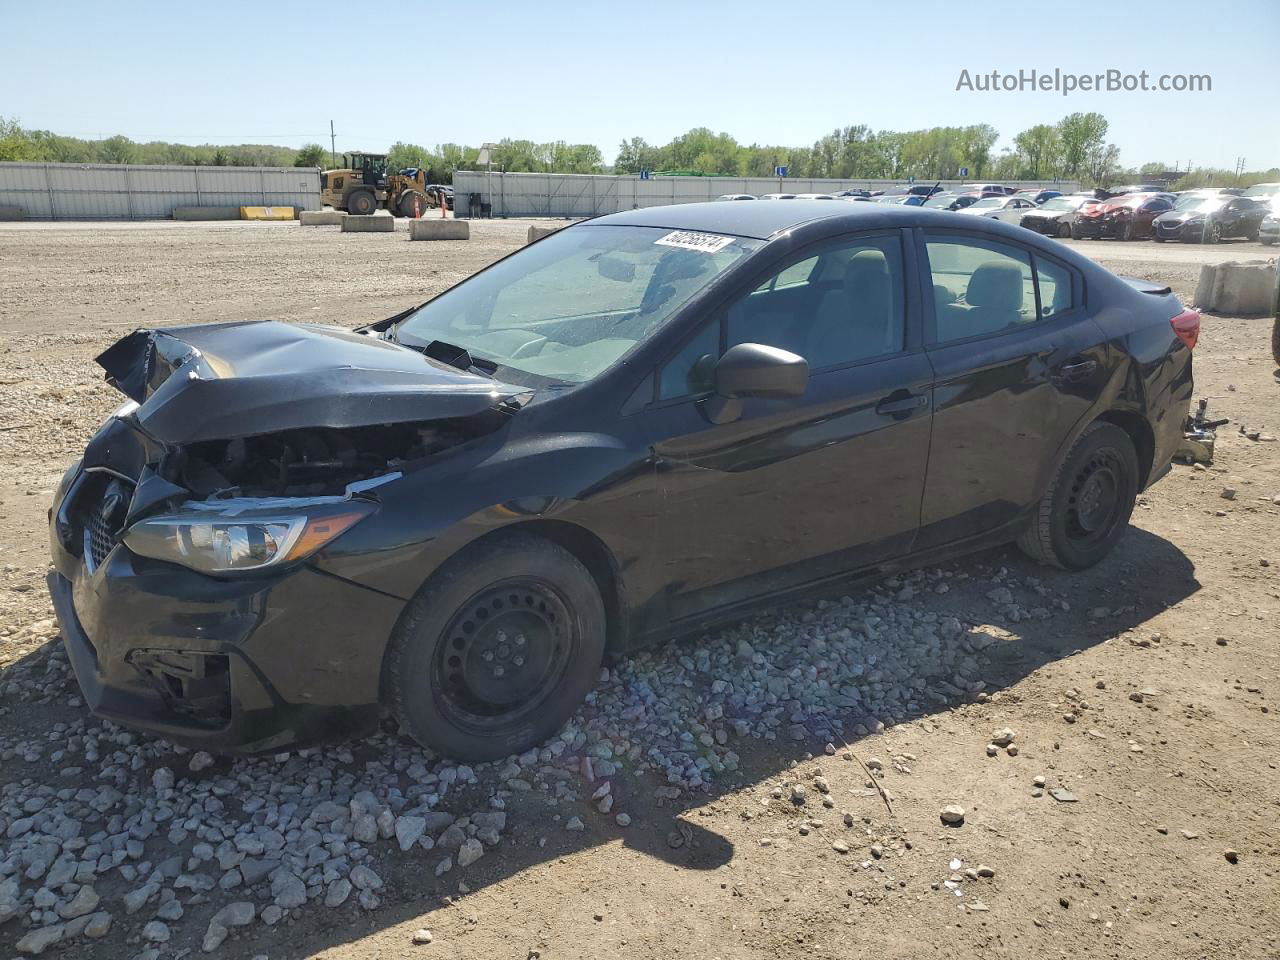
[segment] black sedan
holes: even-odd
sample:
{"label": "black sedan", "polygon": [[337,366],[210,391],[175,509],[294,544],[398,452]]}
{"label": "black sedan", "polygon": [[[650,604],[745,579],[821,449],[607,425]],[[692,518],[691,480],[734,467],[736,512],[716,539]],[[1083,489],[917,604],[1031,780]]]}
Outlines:
{"label": "black sedan", "polygon": [[635,210],[574,225],[524,248],[420,306],[358,331],[261,321],[137,330],[99,356],[109,380],[130,399],[105,422],[58,486],[49,518],[54,569],[48,582],[71,663],[94,713],[210,750],[259,752],[356,734],[389,713],[419,742],[456,758],[492,759],[526,749],[554,733],[593,687],[603,658],[700,629],[752,606],[838,579],[1015,540],[1035,559],[1074,570],[1100,562],[1124,533],[1137,494],[1168,471],[1192,393],[1191,353],[1200,323],[1166,288],[1119,278],[1075,252],[1014,226],[927,209],[821,200],[804,203],[706,203]]}
{"label": "black sedan", "polygon": [[1208,197],[1192,197],[1178,203],[1175,208],[1155,218],[1152,227],[1152,238],[1158,242],[1169,240],[1196,243],[1216,243],[1223,239],[1236,238],[1258,239],[1261,222],[1272,211],[1268,203],[1250,198],[1221,195]]}

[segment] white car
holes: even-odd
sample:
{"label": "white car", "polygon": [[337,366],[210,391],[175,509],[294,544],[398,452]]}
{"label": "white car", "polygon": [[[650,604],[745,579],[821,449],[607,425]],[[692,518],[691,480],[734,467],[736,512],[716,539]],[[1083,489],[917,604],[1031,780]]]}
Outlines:
{"label": "white car", "polygon": [[1016,223],[1027,210],[1034,209],[1037,205],[1031,200],[1015,196],[992,196],[980,199],[972,204],[957,211],[958,214],[982,216]]}
{"label": "white car", "polygon": [[789,193],[775,193],[762,195],[758,199],[765,200],[776,200],[795,199],[797,195]]}
{"label": "white car", "polygon": [[743,194],[724,194],[726,195],[721,195],[716,198],[717,201],[755,200],[757,198],[753,195]]}
{"label": "white car", "polygon": [[835,199],[834,195],[822,193],[804,193],[795,195],[793,199],[822,200],[831,200]]}

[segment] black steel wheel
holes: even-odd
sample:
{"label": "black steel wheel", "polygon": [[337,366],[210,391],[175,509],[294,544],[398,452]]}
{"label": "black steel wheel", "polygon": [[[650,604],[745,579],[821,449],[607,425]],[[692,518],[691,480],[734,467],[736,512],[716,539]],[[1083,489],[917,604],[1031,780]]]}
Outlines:
{"label": "black steel wheel", "polygon": [[351,192],[347,199],[347,212],[356,215],[371,215],[377,210],[377,201],[373,191],[362,189]]}
{"label": "black steel wheel", "polygon": [[1069,569],[1083,569],[1097,563],[1110,551],[1128,524],[1139,488],[1139,465],[1134,444],[1125,430],[1112,423],[1097,420],[1087,428],[1068,453],[1018,543],[1027,554],[1041,562]]}
{"label": "black steel wheel", "polygon": [[405,730],[425,746],[456,759],[479,761],[498,759],[538,745],[562,726],[594,684],[604,653],[605,613],[595,581],[579,560],[561,546],[538,536],[517,533],[487,538],[463,550],[427,582],[406,610],[393,636],[384,673],[384,696]]}

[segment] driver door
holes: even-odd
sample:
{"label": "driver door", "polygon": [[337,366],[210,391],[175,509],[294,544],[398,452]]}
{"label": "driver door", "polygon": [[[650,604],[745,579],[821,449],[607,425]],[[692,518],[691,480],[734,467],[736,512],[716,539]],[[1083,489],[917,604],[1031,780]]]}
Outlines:
{"label": "driver door", "polygon": [[[932,370],[920,344],[917,297],[899,231],[853,236],[804,252],[765,277],[721,314],[711,318],[658,373],[653,417],[662,437],[653,445],[662,499],[660,542],[671,619],[679,620],[843,573],[909,551],[917,531],[928,451]],[[746,400],[741,417],[729,423],[712,424],[702,410],[716,358],[729,347],[742,342],[764,343],[800,354],[810,362],[810,379],[803,397]]]}

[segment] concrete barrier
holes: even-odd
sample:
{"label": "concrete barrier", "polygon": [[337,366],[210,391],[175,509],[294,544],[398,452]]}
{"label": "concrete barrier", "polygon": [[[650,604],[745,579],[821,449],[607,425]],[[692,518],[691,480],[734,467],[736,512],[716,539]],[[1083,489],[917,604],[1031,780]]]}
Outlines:
{"label": "concrete barrier", "polygon": [[309,211],[305,210],[299,213],[299,221],[301,226],[336,225],[341,225],[347,216],[344,211],[332,210]]}
{"label": "concrete barrier", "polygon": [[341,219],[341,232],[393,232],[395,228],[395,221],[393,217],[384,214],[362,215],[354,215],[348,214]]}
{"label": "concrete barrier", "polygon": [[174,207],[172,215],[173,220],[190,221],[207,221],[240,220],[240,207],[186,206]]}
{"label": "concrete barrier", "polygon": [[25,210],[17,206],[0,206],[0,221],[11,221],[24,220],[26,217]]}
{"label": "concrete barrier", "polygon": [[1193,302],[1198,309],[1226,316],[1261,316],[1270,313],[1277,281],[1277,261],[1228,262],[1203,265]]}
{"label": "concrete barrier", "polygon": [[532,243],[563,228],[557,227],[529,226],[527,236],[527,243]]}
{"label": "concrete barrier", "polygon": [[469,225],[466,221],[440,218],[428,218],[410,221],[410,240],[469,240]]}
{"label": "concrete barrier", "polygon": [[296,219],[294,207],[290,206],[240,206],[240,219],[258,221],[280,221]]}

